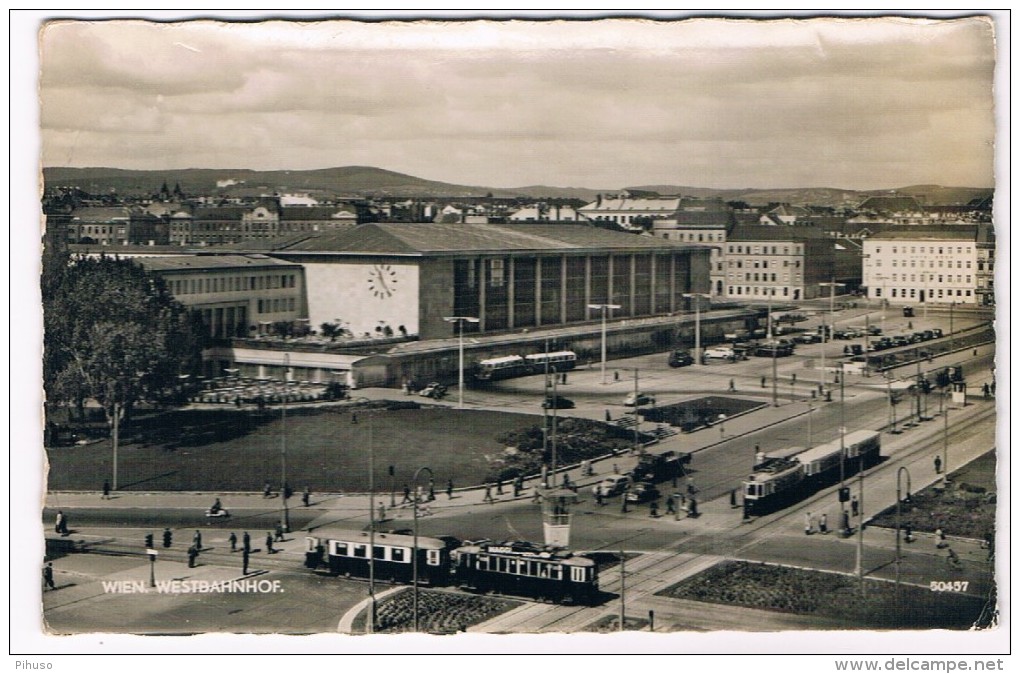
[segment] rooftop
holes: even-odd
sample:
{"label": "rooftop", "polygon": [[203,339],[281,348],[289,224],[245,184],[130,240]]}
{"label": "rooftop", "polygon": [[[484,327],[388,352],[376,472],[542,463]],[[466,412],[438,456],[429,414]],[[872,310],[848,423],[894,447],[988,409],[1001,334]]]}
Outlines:
{"label": "rooftop", "polygon": [[177,256],[137,258],[137,262],[147,270],[153,272],[162,272],[188,270],[214,270],[247,267],[255,268],[260,267],[297,267],[301,265],[260,255],[181,255]]}
{"label": "rooftop", "polygon": [[779,226],[763,225],[759,226],[747,225],[739,225],[733,229],[728,237],[728,242],[761,241],[801,241],[827,238],[826,234],[815,227],[785,226]]}

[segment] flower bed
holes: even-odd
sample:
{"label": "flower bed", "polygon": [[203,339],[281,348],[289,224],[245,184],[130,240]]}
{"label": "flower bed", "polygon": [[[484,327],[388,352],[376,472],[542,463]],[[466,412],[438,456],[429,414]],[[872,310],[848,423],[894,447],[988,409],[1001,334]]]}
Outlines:
{"label": "flower bed", "polygon": [[[421,633],[448,634],[464,631],[467,627],[481,623],[518,606],[522,602],[506,599],[462,594],[451,592],[419,589],[419,629]],[[409,589],[388,598],[377,606],[376,632],[381,634],[413,631],[413,592]],[[364,627],[364,616],[359,616],[353,627],[353,631],[357,632]]]}
{"label": "flower bed", "polygon": [[657,593],[662,596],[704,602],[742,606],[755,609],[812,615],[846,621],[847,627],[868,628],[935,629],[969,629],[978,619],[984,604],[981,598],[958,594],[933,592],[926,588],[902,584],[900,588],[901,597],[897,600],[895,583],[866,579],[863,598],[858,578],[847,575],[742,561],[725,561]]}

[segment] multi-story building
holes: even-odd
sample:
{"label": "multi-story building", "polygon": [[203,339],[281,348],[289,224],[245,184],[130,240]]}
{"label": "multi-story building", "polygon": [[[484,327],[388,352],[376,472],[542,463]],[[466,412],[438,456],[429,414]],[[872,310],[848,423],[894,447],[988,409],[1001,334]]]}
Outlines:
{"label": "multi-story building", "polygon": [[681,197],[668,197],[650,198],[646,197],[634,198],[627,196],[608,196],[598,195],[597,200],[579,208],[577,212],[587,220],[613,222],[630,231],[640,232],[649,230],[655,218],[668,218],[678,211],[681,205]]}
{"label": "multi-story building", "polygon": [[301,265],[260,255],[176,255],[161,257],[139,256],[135,261],[149,271],[163,278],[175,298],[200,316],[211,337],[218,338],[243,337],[266,334],[274,323],[283,322],[294,324],[307,316],[303,270]]}
{"label": "multi-story building", "polygon": [[816,298],[823,293],[819,283],[842,280],[834,278],[834,262],[835,246],[833,240],[816,228],[789,226],[752,226],[736,226],[730,233],[725,244],[725,296],[729,299],[764,302],[774,297],[777,301],[793,301]]}
{"label": "multi-story building", "polygon": [[342,204],[327,206],[282,206],[280,197],[261,197],[252,205],[234,205],[183,207],[172,210],[163,216],[169,220],[169,240],[179,245],[223,245],[255,240],[267,241],[291,234],[329,231],[349,228],[357,223],[356,208]]}
{"label": "multi-story building", "polygon": [[863,247],[864,258],[863,277],[869,298],[879,298],[897,304],[923,303],[927,302],[975,304],[979,302],[978,249],[978,226],[946,226],[935,228],[912,226],[896,231],[887,231],[864,240]]}
{"label": "multi-story building", "polygon": [[980,226],[978,230],[977,247],[977,267],[976,280],[977,286],[976,291],[979,303],[985,305],[995,305],[994,269],[995,265],[995,234],[991,226]]}
{"label": "multi-story building", "polygon": [[710,295],[723,296],[726,276],[725,265],[725,245],[728,233],[735,225],[734,212],[719,200],[699,200],[689,201],[685,199],[681,210],[677,211],[672,217],[654,220],[652,227],[654,236],[673,241],[690,244],[698,244],[710,247],[711,285]]}

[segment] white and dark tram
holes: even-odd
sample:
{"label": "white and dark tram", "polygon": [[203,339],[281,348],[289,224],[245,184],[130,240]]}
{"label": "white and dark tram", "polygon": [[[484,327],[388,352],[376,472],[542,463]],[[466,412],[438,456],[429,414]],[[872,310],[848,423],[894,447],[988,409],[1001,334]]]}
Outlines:
{"label": "white and dark tram", "polygon": [[824,487],[836,483],[840,478],[840,456],[844,456],[842,474],[844,478],[855,475],[862,466],[866,469],[877,463],[880,457],[880,435],[877,431],[862,430],[847,434],[843,440],[838,439],[812,448],[791,448],[756,457],[754,472],[742,485],[745,515],[757,515],[769,513],[797,502]]}
{"label": "white and dark tram", "polygon": [[528,375],[540,374],[546,372],[564,372],[576,368],[577,355],[572,351],[556,351],[556,352],[532,354],[525,356],[513,355],[481,360],[476,364],[474,375],[478,381],[493,381]]}
{"label": "white and dark tram", "polygon": [[[353,530],[319,529],[306,536],[305,566],[314,569],[325,566],[331,574],[366,578],[370,576],[369,561],[370,547],[374,565],[372,572],[376,580],[405,583],[413,581],[413,555],[416,547],[413,535],[376,532],[373,541],[370,532]],[[417,541],[418,569],[419,585],[446,585],[450,583],[451,556],[449,541],[437,538],[418,536]]]}
{"label": "white and dark tram", "polygon": [[598,596],[598,570],[595,560],[560,549],[548,549],[522,542],[507,543],[488,543],[462,546],[453,552],[453,570],[457,585],[463,589],[476,592],[488,592],[545,599],[558,603],[595,604]]}

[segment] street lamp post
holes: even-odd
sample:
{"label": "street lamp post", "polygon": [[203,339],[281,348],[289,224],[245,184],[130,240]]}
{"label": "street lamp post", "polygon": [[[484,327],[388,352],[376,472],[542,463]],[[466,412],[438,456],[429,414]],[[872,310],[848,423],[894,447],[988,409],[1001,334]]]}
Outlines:
{"label": "street lamp post", "polygon": [[418,481],[422,471],[427,471],[429,475],[430,480],[434,479],[433,471],[427,467],[420,467],[414,474],[412,481],[412,486],[414,489],[414,501],[413,506],[414,510],[413,521],[413,545],[412,568],[413,578],[412,582],[413,592],[413,629],[416,634],[419,630],[419,612],[418,571],[418,522],[419,496]]}
{"label": "street lamp post", "polygon": [[830,287],[830,315],[831,325],[827,326],[823,319],[823,329],[821,355],[821,368],[820,381],[824,384],[820,393],[824,393],[825,373],[825,346],[828,340],[830,328],[834,333],[835,327],[834,302],[835,291],[836,287],[846,287],[845,283],[832,282],[819,283],[820,287]]}
{"label": "street lamp post", "polygon": [[281,451],[281,494],[282,502],[281,525],[284,532],[290,532],[289,521],[289,513],[287,501],[288,494],[287,481],[287,465],[286,461],[287,445],[287,437],[286,410],[289,393],[290,354],[285,352],[284,357],[285,368],[284,371],[284,392],[281,406],[282,424]]}
{"label": "street lamp post", "polygon": [[682,297],[695,299],[695,342],[694,365],[699,368],[702,364],[701,353],[700,307],[701,298],[706,298],[711,299],[711,295],[699,293],[684,293]]}
{"label": "street lamp post", "polygon": [[907,498],[910,499],[911,487],[911,481],[909,471],[906,467],[902,466],[898,468],[897,475],[896,500],[896,586],[897,602],[899,599],[900,577],[901,553],[901,505],[902,501],[901,494],[901,477],[905,472],[907,480]]}
{"label": "street lamp post", "polygon": [[465,322],[472,323],[479,323],[480,319],[476,317],[458,316],[452,317],[443,317],[443,320],[450,323],[457,322],[459,326],[458,371],[459,369],[458,388],[458,409],[463,409],[464,379],[464,358],[463,327]]}
{"label": "street lamp post", "polygon": [[602,311],[601,367],[602,385],[606,384],[606,355],[607,317],[607,310],[620,309],[622,305],[612,304],[589,304],[588,308]]}
{"label": "street lamp post", "polygon": [[778,408],[778,395],[777,388],[778,384],[777,371],[777,358],[778,344],[774,338],[772,311],[772,302],[775,295],[775,288],[772,288],[769,296],[767,324],[768,330],[768,340],[772,348],[772,390],[773,406]]}

